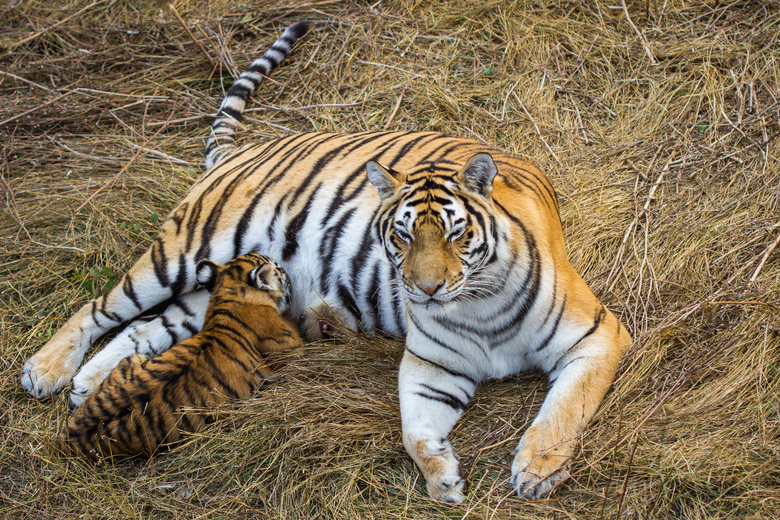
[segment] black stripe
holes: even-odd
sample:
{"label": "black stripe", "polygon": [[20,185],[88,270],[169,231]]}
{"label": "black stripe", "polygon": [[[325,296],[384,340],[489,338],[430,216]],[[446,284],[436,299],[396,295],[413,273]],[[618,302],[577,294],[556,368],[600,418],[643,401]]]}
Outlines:
{"label": "black stripe", "polygon": [[[218,117],[227,115],[237,121],[241,121],[242,117],[242,112],[239,111],[227,106],[220,109],[217,115]],[[223,135],[217,135],[217,139],[230,139],[233,137],[232,134],[227,134]],[[235,96],[242,97],[235,92],[229,92],[228,97]],[[230,89],[233,91],[233,88]]]}
{"label": "black stripe", "polygon": [[457,350],[439,340],[423,329],[421,325],[417,320],[413,313],[408,313],[407,315],[411,320],[420,333],[424,335],[430,341],[438,346],[456,354],[464,358],[466,357],[463,354]]}
{"label": "black stripe", "polygon": [[132,277],[130,275],[126,274],[123,279],[122,288],[126,296],[130,298],[136,308],[140,311],[144,310],[143,309],[135,291],[133,285]]}
{"label": "black stripe", "polygon": [[[454,410],[462,412],[467,405],[450,394],[445,393],[437,390],[436,392],[441,392],[434,395],[419,391],[416,391],[415,394],[421,397],[440,402],[454,409]],[[421,386],[427,386],[426,384]]]}
{"label": "black stripe", "polygon": [[479,384],[478,380],[464,373],[451,369],[439,364],[432,361],[412,351],[407,345],[406,350],[419,359],[429,364],[450,375],[464,379],[470,382],[475,386]]}
{"label": "black stripe", "polygon": [[390,287],[392,318],[396,326],[396,330],[404,334],[407,332],[407,327],[403,305],[401,299],[400,293],[402,290],[397,283],[396,277],[396,271],[391,262],[386,262],[386,282]]}
{"label": "black stripe", "polygon": [[[376,243],[375,238],[371,233],[371,226],[366,226],[359,246],[355,249],[355,253],[352,258],[350,263],[351,271],[351,282],[354,288],[358,286],[358,276],[364,267],[368,259],[368,254],[373,248]],[[376,214],[380,208],[377,208],[374,213],[372,220],[376,218]]]}
{"label": "black stripe", "polygon": [[337,289],[337,295],[343,308],[350,312],[359,323],[361,320],[361,315],[358,306],[348,288],[339,282]]}
{"label": "black stripe", "polygon": [[170,306],[180,308],[187,316],[194,317],[195,313],[185,301],[181,298],[177,298],[171,302]]}
{"label": "black stripe", "polygon": [[[288,194],[286,194],[280,198],[276,206],[272,217],[269,222],[266,232],[269,238],[269,241],[273,242],[276,234],[276,224],[281,214],[286,202]],[[242,246],[241,241],[236,241],[236,248],[234,252],[235,256],[239,256],[242,252],[238,248]],[[237,239],[240,235],[235,235]]]}
{"label": "black stripe", "polygon": [[160,316],[163,327],[172,340],[172,344],[178,343],[179,339],[178,340],[178,335],[174,332],[175,326],[165,315]]}
{"label": "black stripe", "polygon": [[[99,299],[93,300],[92,304],[91,313],[93,321],[99,326],[101,326],[96,316],[99,313],[105,318],[116,323],[120,324],[124,321],[118,314],[110,312],[105,310],[106,302],[106,296]],[[98,308],[98,301],[100,301],[100,308]]]}
{"label": "black stripe", "polygon": [[[355,212],[357,208],[351,208],[345,212],[337,222],[325,229],[319,249],[319,255],[321,259],[320,288],[322,292],[321,296],[327,296],[328,282],[333,265],[335,254],[338,248],[339,241],[343,237],[347,230],[348,224]],[[356,285],[353,278],[353,287],[356,287]],[[365,256],[365,254],[359,256]]]}
{"label": "black stripe", "polygon": [[592,327],[571,346],[561,358],[556,365],[553,370],[554,371],[560,361],[567,356],[586,338],[594,333],[599,327],[603,318],[605,317],[606,313],[605,307],[601,306],[595,318]]}
{"label": "black stripe", "polygon": [[557,332],[559,325],[561,319],[564,312],[566,306],[567,296],[565,295],[559,311],[553,326],[544,339],[533,351],[533,353],[539,352],[548,346],[551,340]]}
{"label": "black stripe", "polygon": [[372,273],[366,296],[367,305],[370,307],[374,323],[371,325],[374,327],[383,330],[383,321],[379,304],[379,297],[380,269],[381,265],[380,262],[376,262]]}
{"label": "black stripe", "polygon": [[[317,194],[322,186],[321,182],[313,191],[307,200],[302,210],[291,219],[286,229],[285,236],[285,244],[282,250],[282,260],[286,262],[295,255],[298,247],[298,235],[303,227]],[[296,200],[295,196],[292,200]]]}

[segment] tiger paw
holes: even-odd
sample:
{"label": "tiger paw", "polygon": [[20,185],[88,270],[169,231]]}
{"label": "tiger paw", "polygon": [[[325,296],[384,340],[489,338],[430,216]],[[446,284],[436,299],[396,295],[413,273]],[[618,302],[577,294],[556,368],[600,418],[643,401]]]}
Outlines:
{"label": "tiger paw", "polygon": [[463,492],[465,485],[465,480],[458,474],[449,474],[442,477],[434,483],[428,482],[426,487],[429,494],[433,499],[447,503],[460,503],[466,498]]}
{"label": "tiger paw", "polygon": [[436,500],[448,503],[461,503],[465,497],[463,492],[466,483],[461,474],[459,459],[452,446],[446,439],[436,440],[428,438],[413,439],[405,436],[405,445],[408,451],[422,472],[426,480],[426,488],[430,497]]}
{"label": "tiger paw", "polygon": [[27,360],[23,367],[21,381],[23,387],[31,396],[41,399],[55,395],[61,391],[71,380],[75,371],[77,363],[65,357],[48,354],[43,349]]}
{"label": "tiger paw", "polygon": [[524,450],[516,453],[511,469],[512,473],[510,484],[519,497],[531,500],[541,499],[549,496],[559,483],[565,480],[570,476],[563,466],[568,457],[562,457],[556,454],[538,454],[533,457],[524,456]]}
{"label": "tiger paw", "polygon": [[69,397],[69,406],[71,411],[77,409],[109,375],[116,365],[120,363],[127,355],[132,355],[132,351],[128,353],[125,349],[111,348],[113,342],[94,356],[90,361],[83,365],[73,379],[73,383]]}
{"label": "tiger paw", "polygon": [[71,411],[76,409],[82,405],[83,403],[95,389],[103,379],[102,377],[96,384],[91,382],[89,377],[82,377],[83,369],[74,377],[72,388],[68,400],[68,404]]}
{"label": "tiger paw", "polygon": [[546,498],[550,495],[555,487],[570,476],[566,470],[560,470],[544,478],[529,471],[523,471],[513,474],[510,480],[510,484],[519,497],[525,499],[534,500]]}

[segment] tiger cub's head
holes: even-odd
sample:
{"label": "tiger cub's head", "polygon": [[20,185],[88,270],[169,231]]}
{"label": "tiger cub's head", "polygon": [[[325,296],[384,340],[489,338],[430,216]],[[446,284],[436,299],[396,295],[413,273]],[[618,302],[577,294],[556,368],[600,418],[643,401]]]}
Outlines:
{"label": "tiger cub's head", "polygon": [[280,314],[285,313],[290,307],[292,300],[292,285],[286,272],[273,260],[267,256],[252,253],[237,257],[224,265],[208,260],[202,260],[197,264],[196,277],[198,283],[212,293],[212,301],[216,298],[239,298],[250,303],[254,300],[258,299],[264,302],[270,297]]}
{"label": "tiger cub's head", "polygon": [[496,259],[496,247],[499,234],[494,214],[491,194],[497,169],[490,154],[482,153],[471,158],[462,168],[453,172],[450,165],[440,168],[427,166],[422,171],[405,173],[386,168],[374,162],[367,163],[368,180],[376,187],[383,202],[377,223],[386,254],[402,276],[404,293],[411,303],[435,307],[456,301],[470,301],[496,292],[497,280],[491,269]]}

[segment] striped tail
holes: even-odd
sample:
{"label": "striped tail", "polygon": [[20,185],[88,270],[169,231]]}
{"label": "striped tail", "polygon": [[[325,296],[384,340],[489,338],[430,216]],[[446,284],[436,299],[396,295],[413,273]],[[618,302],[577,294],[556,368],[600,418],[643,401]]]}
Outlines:
{"label": "striped tail", "polygon": [[298,39],[305,35],[309,27],[306,22],[298,22],[289,26],[282,35],[260,58],[256,59],[246,71],[242,73],[229,90],[220,107],[212,127],[212,134],[207,143],[205,161],[205,166],[207,170],[219,162],[235,148],[235,132],[241,128],[240,122],[247,102],[264,77],[266,76],[285,59]]}

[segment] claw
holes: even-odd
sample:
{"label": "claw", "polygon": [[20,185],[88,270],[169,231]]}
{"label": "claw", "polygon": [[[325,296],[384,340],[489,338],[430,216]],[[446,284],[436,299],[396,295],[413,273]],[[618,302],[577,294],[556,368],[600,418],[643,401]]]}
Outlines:
{"label": "claw", "polygon": [[513,475],[510,480],[512,488],[514,489],[518,497],[530,500],[535,500],[548,498],[557,485],[564,480],[569,477],[569,473],[564,470],[550,475],[544,479],[540,478],[539,476],[529,472],[525,472]]}

